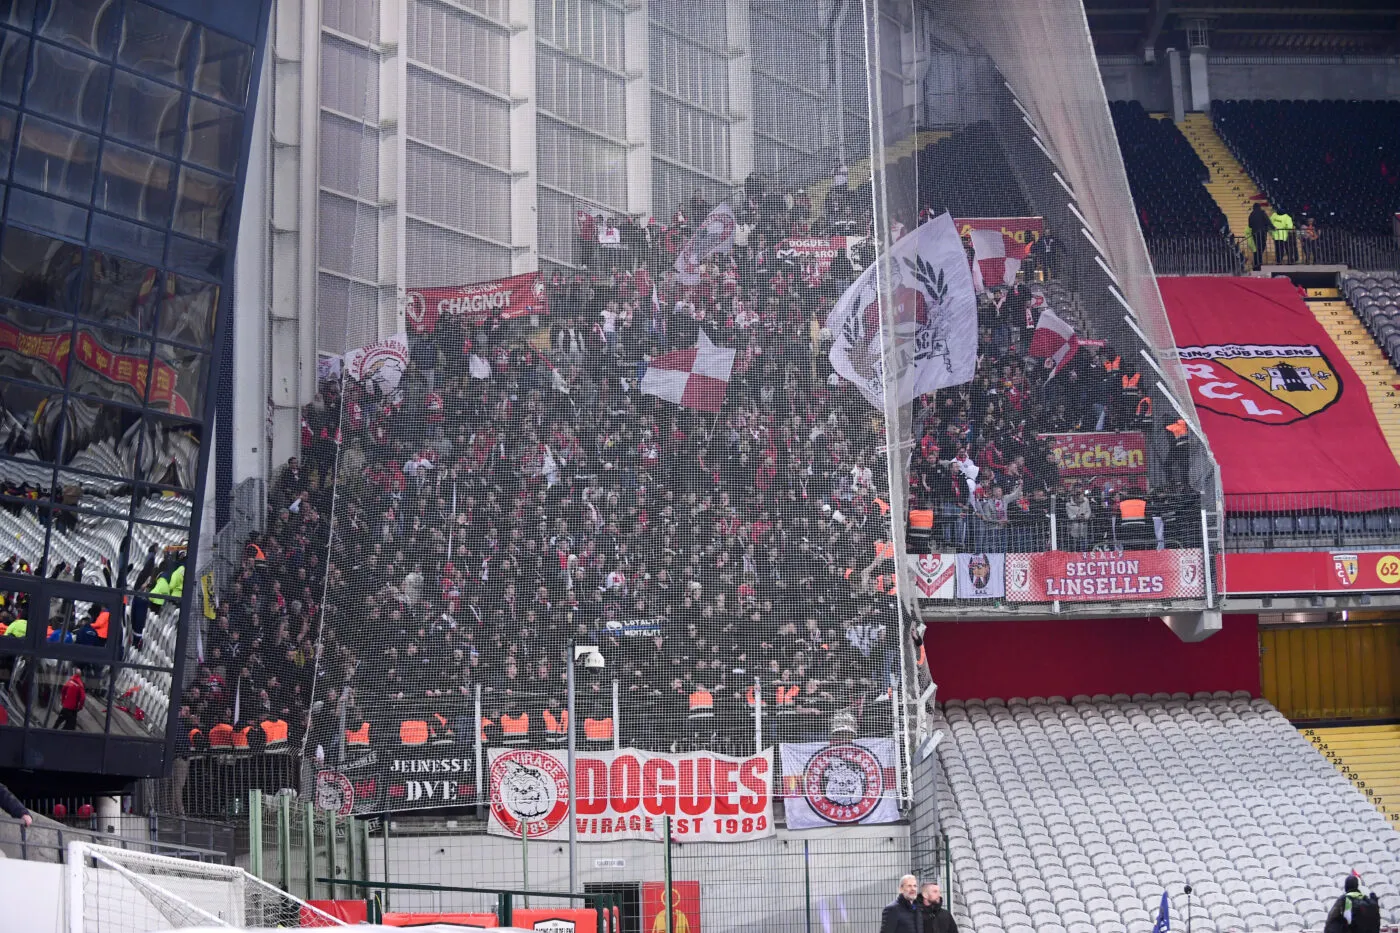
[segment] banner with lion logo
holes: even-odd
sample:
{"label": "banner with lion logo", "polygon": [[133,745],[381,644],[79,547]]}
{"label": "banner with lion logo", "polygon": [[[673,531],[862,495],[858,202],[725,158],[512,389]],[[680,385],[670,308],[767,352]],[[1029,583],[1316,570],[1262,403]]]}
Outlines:
{"label": "banner with lion logo", "polygon": [[844,825],[892,823],[899,819],[896,772],[897,756],[893,737],[854,740],[849,744],[811,743],[782,743],[781,750],[785,820],[788,829],[804,829]]}
{"label": "banner with lion logo", "polygon": [[[828,316],[827,325],[834,338],[829,360],[838,374],[852,383],[873,406],[883,410],[887,370],[901,406],[932,391],[969,382],[975,373],[978,340],[976,297],[968,258],[951,216],[943,213],[894,243],[888,268],[892,281],[885,284],[895,306],[888,314],[882,314],[877,273],[882,274],[880,263],[872,263],[842,296]],[[885,327],[893,331],[881,339]]]}

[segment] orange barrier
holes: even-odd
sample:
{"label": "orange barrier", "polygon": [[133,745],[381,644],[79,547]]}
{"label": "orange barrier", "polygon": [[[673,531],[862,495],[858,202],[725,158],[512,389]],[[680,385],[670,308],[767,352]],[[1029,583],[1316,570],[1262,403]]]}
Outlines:
{"label": "orange barrier", "polygon": [[[434,924],[446,924],[484,928],[496,928],[498,924],[494,913],[416,913],[386,912],[381,921],[384,926],[399,927],[410,927]],[[516,911],[517,916],[522,912]]]}
{"label": "orange barrier", "polygon": [[[309,900],[308,905],[350,925],[367,923],[367,903],[363,900]],[[324,925],[323,919],[303,909],[301,913],[300,926],[305,927],[315,927]]]}
{"label": "orange barrier", "polygon": [[592,933],[598,929],[598,913],[593,909],[543,908],[541,909],[515,909],[512,913],[512,926],[527,929],[534,929],[539,921],[563,921],[572,923],[574,933]]}

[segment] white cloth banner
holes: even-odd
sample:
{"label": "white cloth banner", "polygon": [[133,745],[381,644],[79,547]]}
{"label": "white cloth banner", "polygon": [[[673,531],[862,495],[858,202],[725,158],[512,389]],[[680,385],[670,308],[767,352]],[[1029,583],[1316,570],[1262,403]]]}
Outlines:
{"label": "white cloth banner", "polygon": [[[662,816],[671,816],[673,838],[684,841],[735,842],[774,835],[772,804],[774,777],[772,748],[745,759],[704,752],[669,755],[629,749],[581,754],[576,758],[577,800],[577,840],[587,843],[625,839],[662,840]],[[519,838],[523,822],[528,838],[567,839],[569,786],[566,759],[556,752],[497,748],[489,751],[490,816],[487,829],[493,834]]]}
{"label": "white cloth banner", "polygon": [[686,243],[677,255],[674,266],[676,280],[687,285],[699,284],[701,263],[715,253],[728,253],[733,249],[736,232],[736,217],[727,202],[721,202],[706,217],[694,236]]}
{"label": "white cloth banner", "polygon": [[899,819],[896,772],[896,751],[893,737],[854,740],[850,744],[810,743],[785,743],[781,745],[784,809],[787,828],[795,830],[843,825],[891,823]]}
{"label": "white cloth banner", "polygon": [[886,361],[881,338],[882,318],[876,279],[877,263],[872,263],[847,290],[826,318],[834,339],[829,359],[837,373],[853,383],[872,405],[883,410],[885,373],[888,366],[901,405],[935,390],[968,382],[975,374],[978,341],[976,300],[970,266],[951,216],[945,212],[898,240],[891,249],[889,291],[896,305],[891,316],[894,332],[889,342],[892,358]]}
{"label": "white cloth banner", "polygon": [[909,578],[916,590],[916,598],[921,599],[953,599],[955,595],[955,587],[956,565],[953,554],[906,554],[910,569]]}
{"label": "white cloth banner", "polygon": [[372,345],[349,351],[344,355],[345,374],[351,379],[362,382],[372,378],[385,393],[397,390],[401,378],[408,366],[408,350],[406,334],[401,333],[392,335]]}
{"label": "white cloth banner", "polygon": [[956,590],[958,599],[1005,599],[1005,555],[1001,553],[985,553],[963,554],[956,555],[957,578]]}

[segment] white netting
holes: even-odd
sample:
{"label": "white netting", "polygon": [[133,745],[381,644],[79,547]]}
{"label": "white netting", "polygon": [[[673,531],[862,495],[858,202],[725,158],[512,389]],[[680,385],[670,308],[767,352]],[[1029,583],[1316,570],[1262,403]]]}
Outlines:
{"label": "white netting", "polygon": [[68,901],[70,933],[149,933],[153,931],[203,927],[302,928],[338,927],[346,924],[234,866],[215,865],[74,841],[68,848]]}
{"label": "white netting", "polygon": [[[321,55],[321,346],[328,352],[320,393],[304,413],[302,460],[273,483],[268,532],[254,539],[209,648],[210,667],[243,667],[243,698],[289,722],[322,805],[369,811],[480,800],[490,747],[563,745],[565,647],[570,638],[599,642],[608,667],[582,673],[577,727],[585,746],[744,751],[775,742],[908,735],[898,697],[912,680],[911,615],[1051,611],[1054,595],[1004,582],[1040,551],[1177,550],[1202,567],[1201,503],[1214,491],[1214,467],[1171,402],[1185,397],[1077,3],[711,1],[406,2],[343,1],[326,7]],[[923,362],[956,358],[966,375],[929,384]],[[977,338],[967,353],[951,334],[955,305]],[[907,552],[929,555],[901,584],[904,611],[894,596]],[[940,221],[956,232],[901,254]],[[192,711],[206,723],[230,712],[199,700]],[[1199,572],[1177,605],[1201,605]]]}

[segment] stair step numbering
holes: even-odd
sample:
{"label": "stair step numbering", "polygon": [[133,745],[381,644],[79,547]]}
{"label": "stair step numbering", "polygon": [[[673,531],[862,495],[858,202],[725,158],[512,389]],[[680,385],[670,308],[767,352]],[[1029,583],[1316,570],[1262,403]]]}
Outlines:
{"label": "stair step numbering", "polygon": [[1340,298],[1310,298],[1307,304],[1364,386],[1382,432],[1393,455],[1400,463],[1400,391],[1394,387],[1400,383],[1400,374],[1386,357],[1350,306]]}

